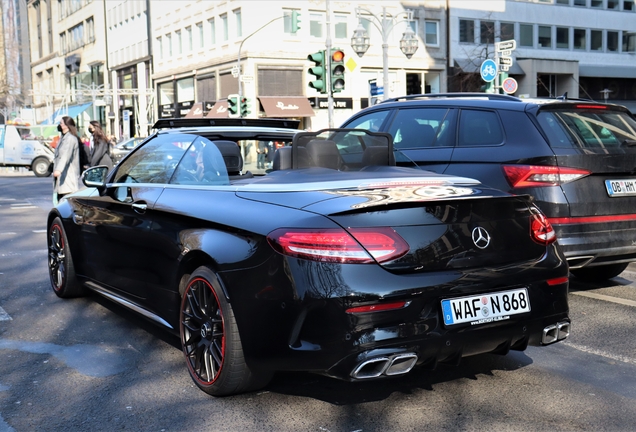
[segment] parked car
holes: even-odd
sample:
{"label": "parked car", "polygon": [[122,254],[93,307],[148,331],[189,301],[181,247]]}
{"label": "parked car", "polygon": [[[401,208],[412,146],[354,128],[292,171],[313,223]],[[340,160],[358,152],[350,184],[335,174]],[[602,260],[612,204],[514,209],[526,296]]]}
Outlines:
{"label": "parked car", "polygon": [[[256,120],[226,119],[243,127],[190,127],[159,131],[131,152],[108,175],[106,167],[92,167],[82,176],[87,189],[65,197],[48,215],[49,272],[53,291],[63,299],[95,291],[179,335],[188,370],[196,386],[211,395],[227,395],[264,387],[275,371],[312,371],[351,381],[400,376],[418,365],[432,368],[439,363],[457,363],[464,355],[525,349],[529,345],[546,345],[565,339],[569,333],[568,300],[568,267],[549,222],[528,196],[516,196],[486,187],[472,179],[395,166],[390,135],[353,130],[333,130],[313,132],[251,126],[263,123]],[[253,141],[293,142],[276,150],[272,170],[263,176],[241,171],[242,155],[235,141],[249,138]]]}
{"label": "parked car", "polygon": [[633,235],[636,229],[636,121],[628,110],[621,106],[567,98],[547,99],[522,99],[506,95],[457,93],[414,95],[392,99],[361,111],[345,122],[341,127],[369,129],[388,132],[394,137],[398,164],[417,164],[420,168],[440,173],[472,177],[489,186],[517,194],[531,194],[554,227],[573,274],[579,278],[598,281],[618,276],[636,257],[636,243]]}
{"label": "parked car", "polygon": [[120,162],[122,158],[126,155],[144,140],[144,138],[140,138],[134,137],[135,138],[130,138],[118,143],[111,148],[111,158],[114,164],[116,164]]}

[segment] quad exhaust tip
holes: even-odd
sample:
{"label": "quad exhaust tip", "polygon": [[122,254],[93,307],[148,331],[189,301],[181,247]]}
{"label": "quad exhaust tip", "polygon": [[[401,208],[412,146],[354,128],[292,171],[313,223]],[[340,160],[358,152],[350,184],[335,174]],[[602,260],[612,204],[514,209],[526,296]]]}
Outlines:
{"label": "quad exhaust tip", "polygon": [[570,323],[566,321],[562,321],[555,324],[548,325],[543,329],[542,340],[542,344],[547,345],[566,338],[570,335]]}
{"label": "quad exhaust tip", "polygon": [[368,379],[377,378],[383,375],[388,376],[392,376],[405,374],[412,370],[416,363],[418,358],[416,354],[412,353],[402,353],[389,356],[376,357],[364,361],[355,367],[351,374],[354,379]]}

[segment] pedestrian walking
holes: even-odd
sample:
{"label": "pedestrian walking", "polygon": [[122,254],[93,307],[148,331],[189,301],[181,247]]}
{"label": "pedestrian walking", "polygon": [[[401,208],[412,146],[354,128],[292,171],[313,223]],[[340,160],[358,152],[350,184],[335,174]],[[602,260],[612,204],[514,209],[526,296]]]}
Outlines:
{"label": "pedestrian walking", "polygon": [[55,205],[65,195],[79,190],[80,163],[80,157],[79,155],[81,143],[74,120],[68,116],[63,116],[57,128],[63,135],[55,149],[53,170],[54,184],[53,200]]}
{"label": "pedestrian walking", "polygon": [[91,144],[90,166],[107,166],[110,170],[113,166],[113,162],[111,156],[110,142],[103,131],[101,124],[97,121],[90,121],[88,130],[91,136]]}

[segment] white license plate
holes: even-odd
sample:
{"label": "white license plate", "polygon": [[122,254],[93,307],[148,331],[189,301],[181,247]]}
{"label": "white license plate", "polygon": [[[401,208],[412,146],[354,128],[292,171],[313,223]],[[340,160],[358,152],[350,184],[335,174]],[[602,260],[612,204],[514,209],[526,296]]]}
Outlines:
{"label": "white license plate", "polygon": [[444,320],[445,325],[451,325],[465,323],[469,322],[474,325],[509,319],[511,315],[525,313],[530,311],[530,304],[527,289],[522,288],[518,289],[484,294],[466,297],[450,299],[446,299],[441,302]]}
{"label": "white license plate", "polygon": [[636,196],[636,180],[632,179],[624,179],[620,180],[605,180],[606,189],[610,197],[629,196]]}

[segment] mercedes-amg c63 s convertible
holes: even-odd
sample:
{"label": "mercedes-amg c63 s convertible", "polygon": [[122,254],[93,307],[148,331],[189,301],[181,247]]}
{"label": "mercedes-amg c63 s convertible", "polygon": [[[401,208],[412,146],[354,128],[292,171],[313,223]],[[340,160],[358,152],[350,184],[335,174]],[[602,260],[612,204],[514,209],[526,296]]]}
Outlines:
{"label": "mercedes-amg c63 s convertible", "polygon": [[[528,196],[517,196],[487,187],[475,180],[396,165],[401,155],[393,150],[391,135],[348,128],[307,132],[239,119],[209,126],[194,125],[159,130],[128,154],[110,173],[106,167],[93,167],[83,174],[84,189],[64,197],[48,216],[48,259],[52,288],[60,298],[77,297],[92,290],[179,335],[188,371],[198,387],[211,395],[229,395],[265,387],[275,371],[310,371],[350,381],[371,380],[403,375],[418,367],[433,369],[439,363],[457,363],[465,356],[525,349],[529,345],[546,345],[565,339],[569,333],[568,300],[568,266],[549,222]],[[275,150],[271,168],[257,172],[246,171],[262,141]]]}

